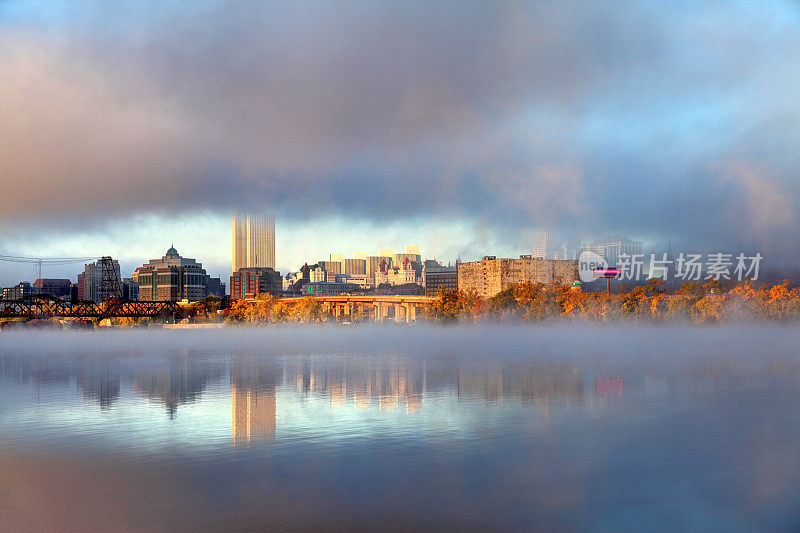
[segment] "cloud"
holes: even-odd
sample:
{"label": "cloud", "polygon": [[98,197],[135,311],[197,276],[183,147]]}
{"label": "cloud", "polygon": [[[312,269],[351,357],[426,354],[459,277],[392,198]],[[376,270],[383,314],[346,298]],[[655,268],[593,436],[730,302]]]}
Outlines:
{"label": "cloud", "polygon": [[[117,217],[151,213],[163,215],[210,209],[224,214],[236,205],[263,206],[294,222],[335,215],[381,223],[422,217],[470,219],[517,239],[528,229],[546,225],[575,236],[600,231],[651,239],[667,234],[691,247],[755,246],[789,240],[800,229],[797,218],[772,214],[767,224],[756,200],[792,213],[800,209],[796,147],[800,141],[800,23],[796,3],[774,3],[767,9],[747,4],[567,3],[359,2],[331,3],[208,3],[196,4],[64,4],[43,15],[13,3],[0,13],[0,66],[6,82],[0,86],[0,225],[32,224],[51,228],[100,226]],[[759,170],[757,181],[729,177],[733,165]],[[786,260],[800,253],[796,244],[773,249]]]}

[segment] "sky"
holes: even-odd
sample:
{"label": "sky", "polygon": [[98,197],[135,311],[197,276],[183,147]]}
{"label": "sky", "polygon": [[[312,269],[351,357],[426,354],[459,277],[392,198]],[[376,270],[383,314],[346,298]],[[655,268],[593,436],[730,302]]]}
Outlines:
{"label": "sky", "polygon": [[[302,2],[15,2],[0,2],[0,254],[42,257],[112,256],[121,259],[123,274],[175,246],[181,254],[202,261],[212,275],[230,273],[230,216],[234,208],[275,213],[277,268],[284,273],[332,254],[420,245],[424,256],[449,261],[531,253],[539,230],[554,231],[572,245],[618,234],[645,242],[645,253],[664,251],[669,237],[673,251],[762,253],[765,267],[796,267],[800,257],[800,7],[798,2]],[[0,285],[33,278],[33,268],[0,262]],[[49,269],[44,276],[75,276],[81,265]]]}

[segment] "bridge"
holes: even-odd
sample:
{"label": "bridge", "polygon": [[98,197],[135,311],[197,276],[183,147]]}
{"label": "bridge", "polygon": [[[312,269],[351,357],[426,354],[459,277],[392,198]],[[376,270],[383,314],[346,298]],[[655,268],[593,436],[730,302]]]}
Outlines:
{"label": "bridge", "polygon": [[123,301],[116,299],[110,299],[100,303],[88,302],[78,302],[73,304],[46,294],[30,295],[17,300],[0,300],[0,318],[42,319],[55,317],[64,318],[94,319],[101,320],[107,318],[127,317],[134,318],[153,318],[165,316],[171,316],[181,313],[181,308],[177,303],[168,301]]}
{"label": "bridge", "polygon": [[[414,322],[424,307],[433,302],[434,298],[426,296],[378,295],[338,295],[334,296],[312,297],[321,303],[326,312],[339,319],[345,319],[356,313],[361,313],[365,314],[375,321],[394,320],[398,322]],[[292,306],[309,296],[299,297],[282,298],[280,301]]]}

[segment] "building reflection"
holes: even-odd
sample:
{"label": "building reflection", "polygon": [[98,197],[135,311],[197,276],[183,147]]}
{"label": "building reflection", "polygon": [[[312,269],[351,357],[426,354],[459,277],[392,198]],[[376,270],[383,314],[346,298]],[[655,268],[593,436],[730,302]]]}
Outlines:
{"label": "building reflection", "polygon": [[259,361],[254,357],[233,357],[230,368],[231,398],[232,411],[231,420],[231,438],[234,445],[259,441],[271,441],[275,439],[276,425],[276,387],[279,374],[275,365],[270,362]]}
{"label": "building reflection", "polygon": [[478,400],[489,402],[517,401],[535,403],[581,401],[585,392],[582,371],[568,364],[526,364],[510,362],[502,363],[494,361],[462,362],[457,359],[428,361],[420,359],[397,357],[374,358],[354,356],[346,357],[322,357],[317,356],[283,361],[281,385],[288,386],[305,395],[315,398],[327,398],[332,406],[352,405],[356,409],[375,407],[382,411],[392,411],[401,408],[410,414],[423,409],[423,398],[435,398],[441,396],[451,396],[463,401]]}
{"label": "building reflection", "polygon": [[104,354],[100,354],[96,356],[84,356],[80,358],[77,375],[77,384],[83,392],[84,398],[97,401],[102,409],[107,409],[113,406],[120,396],[121,374],[120,363],[118,358]]}
{"label": "building reflection", "polygon": [[211,363],[205,358],[197,354],[186,351],[179,354],[172,354],[160,360],[154,365],[152,361],[143,363],[140,369],[133,374],[131,381],[134,392],[152,402],[164,405],[170,419],[174,418],[180,405],[194,402],[198,400],[210,382],[221,380],[221,370],[219,366]]}

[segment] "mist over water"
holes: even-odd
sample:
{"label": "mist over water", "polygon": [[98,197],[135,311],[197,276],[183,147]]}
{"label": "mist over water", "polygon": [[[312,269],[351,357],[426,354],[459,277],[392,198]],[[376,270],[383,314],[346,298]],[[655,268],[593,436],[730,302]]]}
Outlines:
{"label": "mist over water", "polygon": [[800,330],[790,327],[601,326],[572,323],[555,325],[455,327],[395,326],[230,328],[215,330],[5,331],[0,334],[0,522],[2,530],[171,530],[276,528],[299,529],[454,529],[660,531],[688,530],[797,531],[800,524]]}

